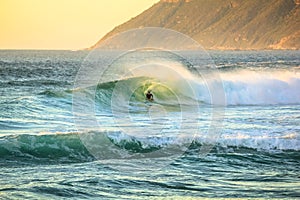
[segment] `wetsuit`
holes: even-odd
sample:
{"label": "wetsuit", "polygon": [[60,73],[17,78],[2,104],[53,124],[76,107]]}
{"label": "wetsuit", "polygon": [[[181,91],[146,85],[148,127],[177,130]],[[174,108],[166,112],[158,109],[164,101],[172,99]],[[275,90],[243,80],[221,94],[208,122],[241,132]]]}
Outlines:
{"label": "wetsuit", "polygon": [[146,96],[147,99],[149,100],[153,100],[153,95],[151,93],[147,93]]}

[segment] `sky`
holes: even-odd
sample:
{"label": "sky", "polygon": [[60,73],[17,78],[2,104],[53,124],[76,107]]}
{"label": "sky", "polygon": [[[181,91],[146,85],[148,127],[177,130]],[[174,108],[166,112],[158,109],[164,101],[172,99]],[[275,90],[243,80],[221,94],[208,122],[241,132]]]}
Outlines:
{"label": "sky", "polygon": [[121,24],[134,17],[150,7],[160,0],[0,0],[0,49],[62,49],[77,50],[92,46],[106,34],[116,26]]}

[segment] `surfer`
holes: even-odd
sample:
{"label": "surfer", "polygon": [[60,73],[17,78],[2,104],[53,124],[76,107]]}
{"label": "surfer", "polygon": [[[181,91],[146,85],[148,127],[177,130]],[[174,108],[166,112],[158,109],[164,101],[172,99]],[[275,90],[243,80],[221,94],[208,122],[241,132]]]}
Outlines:
{"label": "surfer", "polygon": [[151,90],[148,90],[146,96],[147,100],[151,101],[155,100],[153,98],[153,93],[152,95]]}

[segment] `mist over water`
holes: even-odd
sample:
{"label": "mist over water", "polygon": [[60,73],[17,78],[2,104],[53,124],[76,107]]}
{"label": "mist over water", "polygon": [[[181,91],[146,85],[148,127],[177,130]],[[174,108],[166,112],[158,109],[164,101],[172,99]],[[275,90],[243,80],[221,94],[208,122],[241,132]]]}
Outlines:
{"label": "mist over water", "polygon": [[289,71],[280,69],[275,71],[271,69],[267,70],[261,70],[257,71],[245,70],[236,70],[229,72],[221,73],[222,78],[227,98],[227,105],[277,105],[279,104],[284,105],[295,104],[299,104],[300,100],[300,93],[298,89],[300,85],[300,73],[296,71]]}

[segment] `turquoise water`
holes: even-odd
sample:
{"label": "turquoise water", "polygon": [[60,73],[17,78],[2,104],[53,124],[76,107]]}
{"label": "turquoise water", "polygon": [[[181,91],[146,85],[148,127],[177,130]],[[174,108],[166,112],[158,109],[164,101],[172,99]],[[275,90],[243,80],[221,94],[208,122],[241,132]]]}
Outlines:
{"label": "turquoise water", "polygon": [[[189,67],[183,68],[169,62],[168,67],[176,69],[180,76],[163,70],[157,66],[148,66],[146,71],[138,71],[117,81],[113,78],[120,66],[140,62],[129,56],[119,60],[102,78],[99,84],[84,88],[74,88],[77,73],[89,52],[83,51],[7,51],[1,50],[0,56],[0,199],[60,199],[74,198],[107,199],[111,198],[124,199],[165,198],[183,199],[204,197],[219,198],[284,198],[295,199],[300,197],[299,189],[300,185],[300,91],[299,51],[208,51],[217,68],[224,88],[226,104],[222,109],[223,117],[220,127],[221,131],[213,142],[207,138],[211,124],[214,105],[211,105],[210,95],[201,77],[192,77],[189,73]],[[89,130],[82,131],[76,122],[83,112],[74,115],[74,96],[84,94],[86,99],[91,99],[95,109],[95,117],[97,124],[88,125]],[[144,93],[151,88],[156,102],[145,102]],[[205,155],[201,153],[204,146],[212,147]],[[158,58],[154,53],[145,52],[149,57]],[[80,111],[90,102],[84,102]],[[141,51],[139,58],[144,57]]]}

